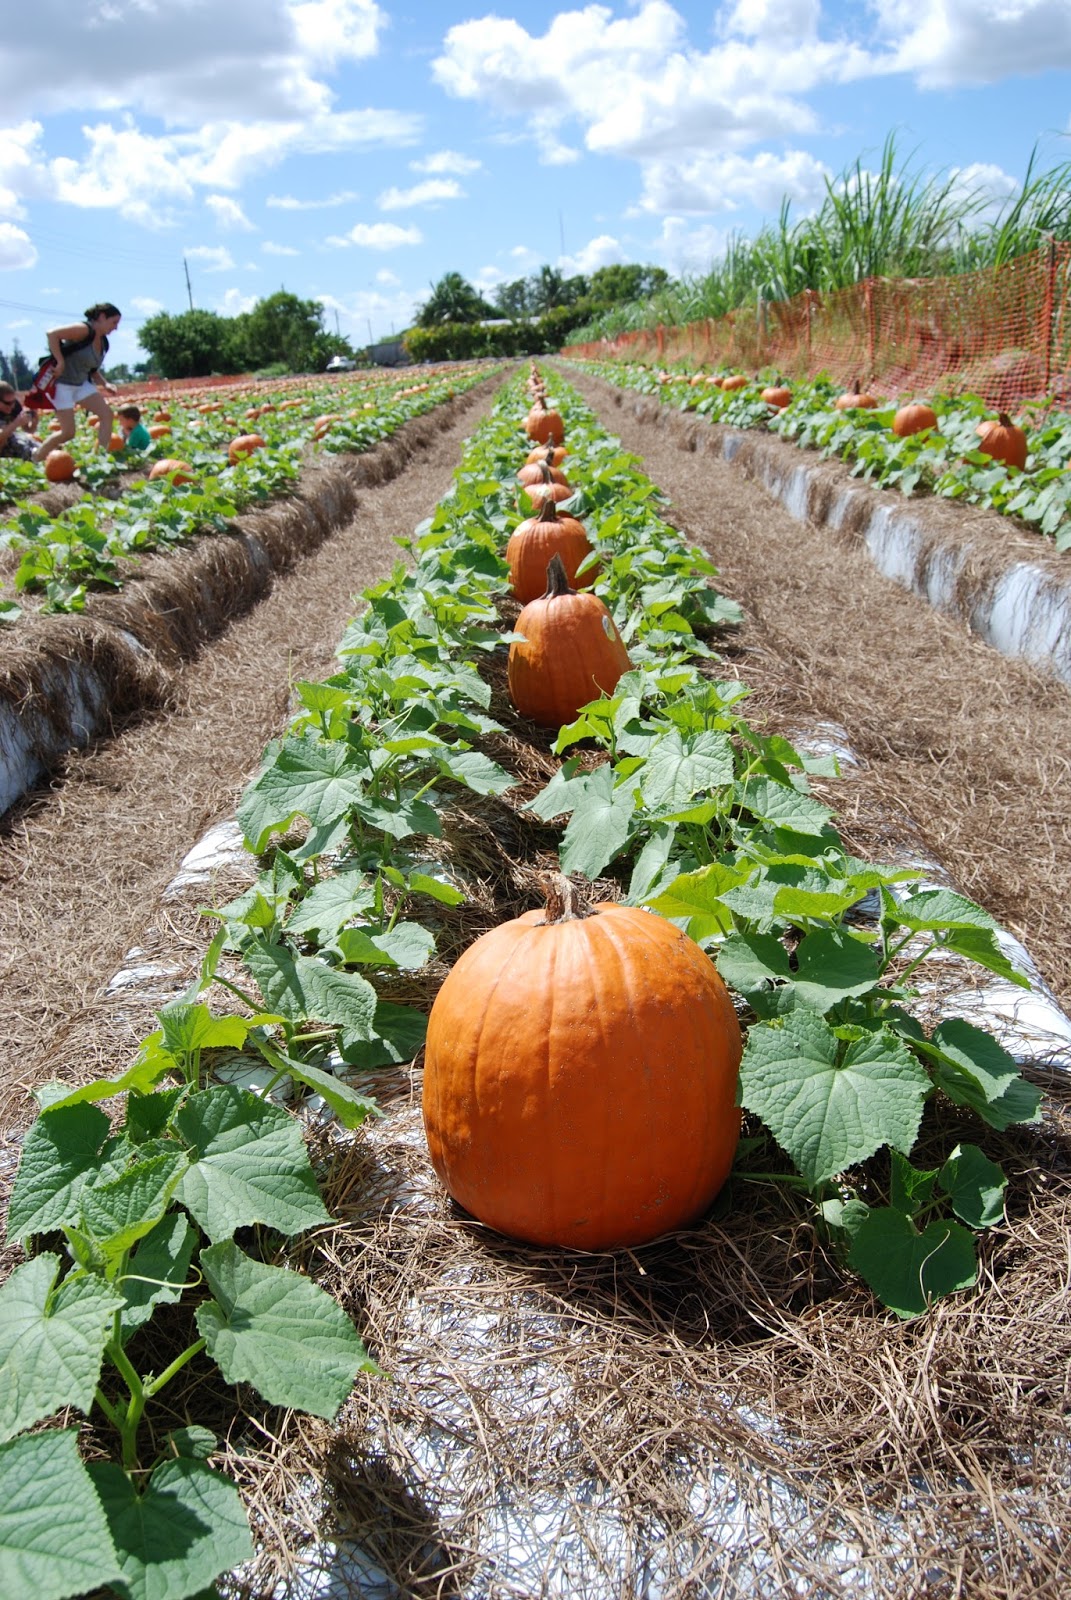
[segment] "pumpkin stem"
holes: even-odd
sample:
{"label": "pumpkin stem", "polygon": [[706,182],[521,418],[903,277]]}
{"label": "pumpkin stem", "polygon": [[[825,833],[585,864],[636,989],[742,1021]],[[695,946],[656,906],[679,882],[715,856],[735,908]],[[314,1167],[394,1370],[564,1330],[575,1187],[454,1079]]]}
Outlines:
{"label": "pumpkin stem", "polygon": [[558,924],[568,920],[581,920],[591,915],[592,911],[580,890],[562,874],[556,873],[547,878],[544,885],[546,901],[544,925]]}
{"label": "pumpkin stem", "polygon": [[[557,523],[561,520],[558,515],[553,497],[548,495],[544,497],[543,501],[538,514],[537,521],[541,523]],[[549,472],[547,477],[544,481],[550,483]]]}
{"label": "pumpkin stem", "polygon": [[571,588],[565,568],[559,553],[555,552],[547,566],[547,589],[543,598],[546,599],[562,597],[577,592]]}
{"label": "pumpkin stem", "polygon": [[1006,412],[1000,411],[998,417],[1000,425],[1005,428],[1010,428],[1014,426],[1010,417]]}

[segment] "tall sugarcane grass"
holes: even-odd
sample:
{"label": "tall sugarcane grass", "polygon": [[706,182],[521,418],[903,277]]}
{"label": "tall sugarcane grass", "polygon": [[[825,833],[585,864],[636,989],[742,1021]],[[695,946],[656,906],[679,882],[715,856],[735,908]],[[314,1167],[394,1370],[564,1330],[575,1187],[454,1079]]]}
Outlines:
{"label": "tall sugarcane grass", "polygon": [[1022,185],[993,218],[987,216],[993,200],[981,185],[965,186],[957,174],[927,175],[912,166],[912,157],[899,161],[894,135],[886,139],[876,172],[859,158],[827,185],[824,199],[816,214],[793,221],[789,198],[783,199],[776,224],[767,224],[752,238],[731,234],[723,256],[703,275],[684,277],[647,300],[615,306],[570,336],[576,344],[662,324],[673,327],[708,317],[718,318],[739,307],[788,299],[808,288],[824,294],[874,276],[905,277],[947,276],[1003,263],[1035,249],[1046,236],[1071,241],[1071,160],[1039,172],[1037,147],[1032,152]]}

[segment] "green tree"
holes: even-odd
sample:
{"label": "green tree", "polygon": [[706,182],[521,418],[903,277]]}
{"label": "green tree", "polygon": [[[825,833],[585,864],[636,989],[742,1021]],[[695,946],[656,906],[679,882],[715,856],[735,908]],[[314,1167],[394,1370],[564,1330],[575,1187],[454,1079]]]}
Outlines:
{"label": "green tree", "polygon": [[291,372],[319,370],[325,362],[333,345],[340,343],[334,335],[327,335],[322,325],[323,307],[317,300],[303,300],[283,289],[256,303],[250,311],[235,319],[247,359],[246,365],[254,369],[284,363]]}
{"label": "green tree", "polygon": [[427,328],[449,323],[465,324],[477,322],[493,316],[493,309],[459,272],[447,272],[433,287],[429,299],[421,306],[416,320],[419,327]]}
{"label": "green tree", "polygon": [[178,314],[161,312],[145,320],[139,332],[139,341],[152,359],[153,366],[166,378],[209,376],[214,372],[242,370],[240,366],[226,364],[228,320],[213,312],[195,309]]}
{"label": "green tree", "polygon": [[516,319],[527,317],[533,310],[530,286],[527,279],[521,278],[498,286],[493,292],[493,305],[504,316]]}
{"label": "green tree", "polygon": [[596,270],[591,276],[590,293],[593,300],[603,305],[612,305],[647,298],[663,288],[669,281],[669,275],[663,268],[633,264],[613,264]]}

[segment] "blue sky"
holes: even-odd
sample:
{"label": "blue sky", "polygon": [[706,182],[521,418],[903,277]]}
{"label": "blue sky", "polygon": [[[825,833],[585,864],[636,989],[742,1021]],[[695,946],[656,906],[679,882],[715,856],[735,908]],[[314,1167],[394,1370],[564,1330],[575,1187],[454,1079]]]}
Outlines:
{"label": "blue sky", "polygon": [[571,273],[623,260],[656,263],[674,273],[703,271],[733,231],[754,232],[788,194],[798,214],[818,204],[825,180],[859,158],[875,166],[890,131],[918,167],[985,184],[999,201],[1013,191],[1038,140],[1044,167],[1071,159],[1071,0],[935,0],[915,12],[891,0],[728,0],[721,5],[622,0],[570,8],[361,0],[78,0],[34,0],[5,31],[0,75],[0,347],[44,353],[44,330],[107,298],[125,311],[112,359],[140,359],[136,327],[150,313],[196,306],[233,314],[280,287],[323,301],[326,323],[360,344],[406,325],[434,279],[454,269],[485,290],[553,263]]}

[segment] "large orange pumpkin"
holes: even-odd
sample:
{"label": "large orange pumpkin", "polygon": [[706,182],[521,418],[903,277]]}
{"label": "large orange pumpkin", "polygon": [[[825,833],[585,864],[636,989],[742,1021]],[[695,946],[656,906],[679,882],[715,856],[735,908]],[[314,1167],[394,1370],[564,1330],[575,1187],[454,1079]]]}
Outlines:
{"label": "large orange pumpkin", "polygon": [[742,1038],[731,1000],[709,957],[673,924],[643,910],[615,904],[576,907],[560,879],[543,910],[531,911],[484,934],[459,959],[439,991],[429,1018],[423,1088],[424,1123],[433,1167],[454,1199],[480,1221],[504,1234],[541,1245],[594,1251],[633,1247],[697,1221],[728,1177],[738,1139],[741,1115],[735,1101]]}
{"label": "large orange pumpkin", "polygon": [[1008,413],[1000,412],[998,420],[990,420],[979,423],[976,430],[979,439],[978,450],[994,459],[1021,470],[1025,469],[1028,450],[1027,432],[1014,424]]}
{"label": "large orange pumpkin", "polygon": [[528,414],[525,425],[526,435],[542,444],[552,443],[561,446],[564,441],[564,425],[560,414],[552,409],[548,409],[544,400],[540,398]]}
{"label": "large orange pumpkin", "polygon": [[[535,515],[519,524],[508,541],[505,554],[510,573],[511,587],[515,597],[525,604],[542,595],[545,589],[548,563],[555,554],[561,555],[568,583],[576,583],[579,565],[593,551],[584,525],[577,519],[565,514],[559,515],[553,499],[546,499]],[[588,584],[594,581],[597,569],[592,569],[582,580]]]}
{"label": "large orange pumpkin", "polygon": [[621,675],[632,665],[609,610],[597,596],[571,589],[561,557],[555,554],[546,567],[546,592],[523,607],[513,629],[524,637],[510,644],[508,662],[508,693],[517,710],[541,725],[557,728],[574,720],[580,708],[603,693],[612,694]]}

